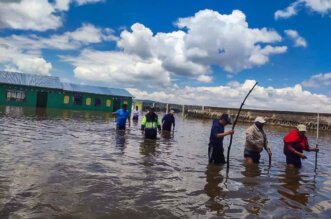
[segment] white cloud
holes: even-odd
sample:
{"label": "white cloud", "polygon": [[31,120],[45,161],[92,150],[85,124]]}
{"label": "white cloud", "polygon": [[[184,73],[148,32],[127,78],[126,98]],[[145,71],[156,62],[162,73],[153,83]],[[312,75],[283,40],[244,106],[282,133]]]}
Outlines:
{"label": "white cloud", "polygon": [[0,1],[0,28],[8,28],[25,30],[44,31],[51,29],[56,29],[62,26],[63,18],[62,19],[63,14],[61,12],[69,10],[70,3],[74,2],[78,5],[83,5],[83,4],[100,2],[100,0],[57,0],[53,3],[46,0],[19,0],[15,1]]}
{"label": "white cloud", "polygon": [[205,75],[200,75],[197,80],[201,82],[207,83],[212,82],[213,78],[211,76]]}
{"label": "white cloud", "polygon": [[91,24],[83,24],[81,27],[72,32],[68,31],[60,35],[52,35],[48,37],[40,37],[36,35],[18,36],[20,35],[12,35],[9,37],[4,38],[0,38],[0,42],[1,40],[12,46],[17,47],[21,49],[30,50],[51,49],[68,50],[77,49],[83,46],[95,43],[99,43],[111,40],[115,41],[117,38],[112,34],[113,32],[112,30],[107,28],[105,29],[98,28]]}
{"label": "white cloud", "polygon": [[103,2],[106,0],[72,0],[75,2],[79,5],[81,5],[93,3]]}
{"label": "white cloud", "polygon": [[50,29],[56,29],[62,25],[62,20],[60,16],[56,15],[56,11],[53,5],[46,0],[21,0],[23,1],[4,2],[0,2],[0,28],[7,28],[28,30],[29,29],[39,31],[44,31]]}
{"label": "white cloud", "polygon": [[48,49],[71,50],[80,48],[83,46],[89,45],[93,43],[99,43],[108,40],[117,40],[112,34],[112,30],[98,28],[90,24],[85,24],[79,28],[72,32],[66,32],[61,35],[52,35],[47,38],[34,35],[23,36],[13,35],[9,37],[0,38],[0,49],[1,53],[0,58],[0,63],[5,64],[7,70],[14,69],[18,71],[48,75],[52,69],[52,65],[46,61],[41,56],[41,49]]}
{"label": "white cloud", "polygon": [[319,13],[323,15],[329,13],[331,10],[331,0],[297,0],[285,9],[283,10],[279,10],[275,12],[275,19],[279,19],[281,18],[285,19],[293,16],[297,14],[300,9],[300,8],[305,7],[314,12],[315,12]]}
{"label": "white cloud", "polygon": [[187,59],[196,63],[207,65],[218,65],[228,72],[238,72],[242,70],[265,64],[269,60],[269,55],[282,53],[286,51],[286,47],[274,47],[270,45],[281,41],[281,37],[277,32],[263,28],[259,29],[255,28],[249,28],[245,15],[240,10],[234,10],[230,15],[220,14],[216,11],[208,10],[198,11],[193,17],[183,18],[179,19],[177,23],[178,27],[188,30],[184,39],[185,45],[185,49],[184,53],[187,57]]}
{"label": "white cloud", "polygon": [[[152,83],[168,84],[172,77],[184,77],[208,83],[212,81],[212,66],[218,65],[226,71],[230,73],[235,73],[245,69],[263,65],[268,62],[271,55],[283,53],[287,51],[287,46],[274,46],[273,44],[280,42],[282,38],[277,32],[263,28],[259,29],[255,28],[249,28],[245,16],[242,12],[237,10],[228,15],[223,15],[215,11],[209,10],[198,11],[193,17],[180,18],[176,24],[181,30],[165,33],[163,32],[153,33],[152,30],[142,24],[138,23],[133,24],[129,30],[123,30],[120,35],[117,41],[117,45],[120,51],[115,51],[101,52],[94,50],[86,50],[77,57],[62,57],[63,61],[71,63],[75,68],[75,76],[84,80],[105,81],[117,84],[120,82],[125,83],[124,79],[128,80],[128,84],[138,86],[142,84],[142,79],[147,78]],[[110,58],[105,61],[102,55]],[[93,71],[100,72],[100,74],[94,74]],[[153,72],[147,73],[152,68]],[[139,70],[133,70],[138,66]],[[125,75],[120,78],[119,75]],[[115,62],[116,59],[119,63]]]}
{"label": "white cloud", "polygon": [[327,73],[323,74],[321,73],[319,74],[313,75],[310,79],[302,82],[301,84],[306,87],[311,87],[315,88],[327,86],[331,86],[331,73]]}
{"label": "white cloud", "polygon": [[331,0],[303,0],[304,3],[305,1],[306,7],[307,7],[314,11],[322,14],[326,14],[326,13],[330,12],[331,8]]}
{"label": "white cloud", "polygon": [[52,64],[48,62],[37,54],[29,53],[25,53],[18,49],[4,44],[0,44],[0,63],[4,64],[5,66],[5,70],[9,70],[20,71],[20,72],[36,74],[49,75],[52,68]]}
{"label": "white cloud", "polygon": [[297,31],[293,30],[289,30],[291,29],[284,31],[288,37],[290,37],[294,42],[294,46],[297,47],[307,47],[307,43],[305,39],[299,35]]}
{"label": "white cloud", "polygon": [[[148,92],[137,89],[128,88],[129,92],[139,99],[148,99],[170,103],[186,104],[207,105],[211,106],[238,107],[249,90],[256,81],[247,80],[242,84],[236,82],[232,82],[224,86],[210,87],[192,87],[188,86],[184,87],[172,87],[167,89],[167,92],[161,91]],[[331,112],[331,99],[324,95],[320,95],[309,92],[302,89],[301,85],[296,85],[293,87],[286,87],[282,88],[266,87],[257,86],[247,100],[245,106],[247,108],[251,108],[275,110],[304,111],[317,112]]]}
{"label": "white cloud", "polygon": [[56,0],[55,5],[55,9],[62,10],[60,11],[65,11],[69,10],[69,8],[70,0]]}
{"label": "white cloud", "polygon": [[301,1],[297,1],[293,3],[285,9],[283,10],[277,10],[274,15],[275,19],[281,19],[281,18],[285,19],[293,16],[297,14],[298,12],[298,8],[300,4]]}
{"label": "white cloud", "polygon": [[170,74],[162,68],[162,63],[157,59],[151,59],[145,60],[135,55],[130,55],[120,52],[105,52],[86,49],[77,57],[61,56],[62,60],[72,63],[75,66],[74,71],[76,77],[83,80],[103,82],[118,86],[128,86],[157,87],[164,86],[170,83]]}

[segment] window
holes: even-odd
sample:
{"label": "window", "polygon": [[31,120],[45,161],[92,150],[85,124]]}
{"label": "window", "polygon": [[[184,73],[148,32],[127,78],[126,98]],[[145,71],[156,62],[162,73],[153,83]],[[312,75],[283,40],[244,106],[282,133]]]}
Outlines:
{"label": "window", "polygon": [[107,99],[106,104],[107,107],[110,107],[111,105],[111,100]]}
{"label": "window", "polygon": [[26,95],[25,91],[9,90],[7,90],[7,95],[6,93],[7,99],[7,101],[13,101],[22,102],[26,100]]}
{"label": "window", "polygon": [[97,106],[101,106],[102,104],[102,102],[100,98],[95,98],[95,100],[94,105]]}
{"label": "window", "polygon": [[69,96],[64,96],[64,104],[69,104]]}
{"label": "window", "polygon": [[91,98],[86,98],[86,105],[89,106],[91,105]]}
{"label": "window", "polygon": [[82,105],[83,96],[80,94],[75,94],[73,98],[73,101],[74,105]]}

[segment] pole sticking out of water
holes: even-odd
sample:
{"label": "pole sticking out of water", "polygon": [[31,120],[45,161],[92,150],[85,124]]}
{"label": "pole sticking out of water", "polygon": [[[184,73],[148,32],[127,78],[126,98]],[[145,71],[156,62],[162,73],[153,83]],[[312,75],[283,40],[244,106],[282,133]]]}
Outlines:
{"label": "pole sticking out of water", "polygon": [[169,104],[167,102],[166,109],[166,114],[170,113],[169,112]]}
{"label": "pole sticking out of water", "polygon": [[[317,126],[316,130],[317,128],[316,135],[316,148],[318,148],[318,144],[319,132],[319,113],[317,113]],[[317,169],[317,157],[318,153],[316,150],[315,155],[315,172]]]}
{"label": "pole sticking out of water", "polygon": [[185,105],[182,105],[182,115],[184,118],[185,110]]}

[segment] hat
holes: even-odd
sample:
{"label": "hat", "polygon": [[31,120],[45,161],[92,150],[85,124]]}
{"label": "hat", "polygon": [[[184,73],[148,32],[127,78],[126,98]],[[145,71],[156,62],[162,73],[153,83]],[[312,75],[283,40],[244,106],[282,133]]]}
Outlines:
{"label": "hat", "polygon": [[222,114],[220,118],[222,120],[223,120],[228,124],[232,124],[231,121],[231,120],[228,114]]}
{"label": "hat", "polygon": [[256,120],[255,118],[254,122],[265,123],[266,122],[264,118],[262,117],[256,117]]}
{"label": "hat", "polygon": [[174,110],[170,110],[169,112],[170,114],[174,114]]}
{"label": "hat", "polygon": [[306,132],[307,130],[305,125],[301,124],[300,124],[295,128],[297,128],[299,132]]}

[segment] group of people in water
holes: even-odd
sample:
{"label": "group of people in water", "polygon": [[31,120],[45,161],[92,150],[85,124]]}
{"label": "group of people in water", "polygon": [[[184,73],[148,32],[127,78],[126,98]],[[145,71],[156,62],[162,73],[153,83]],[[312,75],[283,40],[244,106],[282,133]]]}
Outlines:
{"label": "group of people in water", "polygon": [[[157,137],[157,131],[161,132],[161,130],[170,132],[175,130],[175,123],[174,110],[170,110],[167,114],[163,116],[162,120],[160,121],[157,114],[155,112],[155,108],[153,107],[149,107],[148,109],[148,113],[144,116],[141,122],[141,130],[144,131],[145,138],[150,139],[156,139]],[[125,130],[126,124],[126,120],[128,120],[129,128],[130,126],[130,113],[127,109],[127,104],[123,104],[121,109],[120,109],[112,114],[117,116],[116,127],[117,130]],[[136,106],[136,107],[133,111],[133,115],[132,119],[134,122],[138,122],[140,114],[140,112],[138,108],[138,106]]]}
{"label": "group of people in water", "polygon": [[[259,163],[262,151],[265,149],[271,159],[272,153],[270,146],[269,148],[268,140],[263,128],[266,121],[264,118],[259,116],[254,120],[254,124],[249,127],[245,132],[246,136],[244,155],[245,160],[248,165]],[[300,168],[301,166],[301,159],[307,159],[303,152],[304,151],[319,151],[318,147],[310,147],[306,135],[307,129],[305,125],[299,124],[296,128],[287,134],[284,138],[284,147],[283,151],[286,157],[286,162],[288,165]],[[223,142],[224,137],[230,135],[234,135],[234,130],[225,131],[225,126],[232,123],[228,114],[222,114],[219,119],[213,120],[209,139],[208,152],[209,163],[216,164],[224,164],[225,162]],[[174,131],[175,127],[175,122],[174,111],[170,110],[160,121],[154,107],[150,107],[147,114],[143,118],[141,122],[141,130],[144,131],[145,138],[150,139],[157,139],[157,131]],[[117,130],[125,130],[127,119],[130,127],[130,113],[127,109],[127,105],[123,104],[122,108],[113,113],[117,118],[116,126]],[[140,112],[137,106],[133,112],[133,121],[137,122],[139,120]]]}
{"label": "group of people in water", "polygon": [[[267,137],[263,129],[264,125],[266,122],[263,117],[256,117],[253,124],[245,131],[246,137],[244,153],[244,157],[247,164],[258,164],[261,156],[260,153],[265,149],[271,159],[272,153],[271,149],[268,143]],[[307,159],[303,152],[304,151],[319,151],[319,147],[310,147],[306,135],[307,129],[305,125],[299,124],[297,127],[286,135],[283,140],[284,144],[284,148],[283,151],[286,157],[286,162],[288,165],[300,168],[302,164],[300,159]],[[209,147],[208,146],[209,163],[218,164],[225,164],[223,142],[223,138],[228,135],[233,135],[235,130],[224,131],[224,127],[229,124],[231,124],[231,120],[228,114],[222,114],[220,118],[214,120],[211,129]]]}

